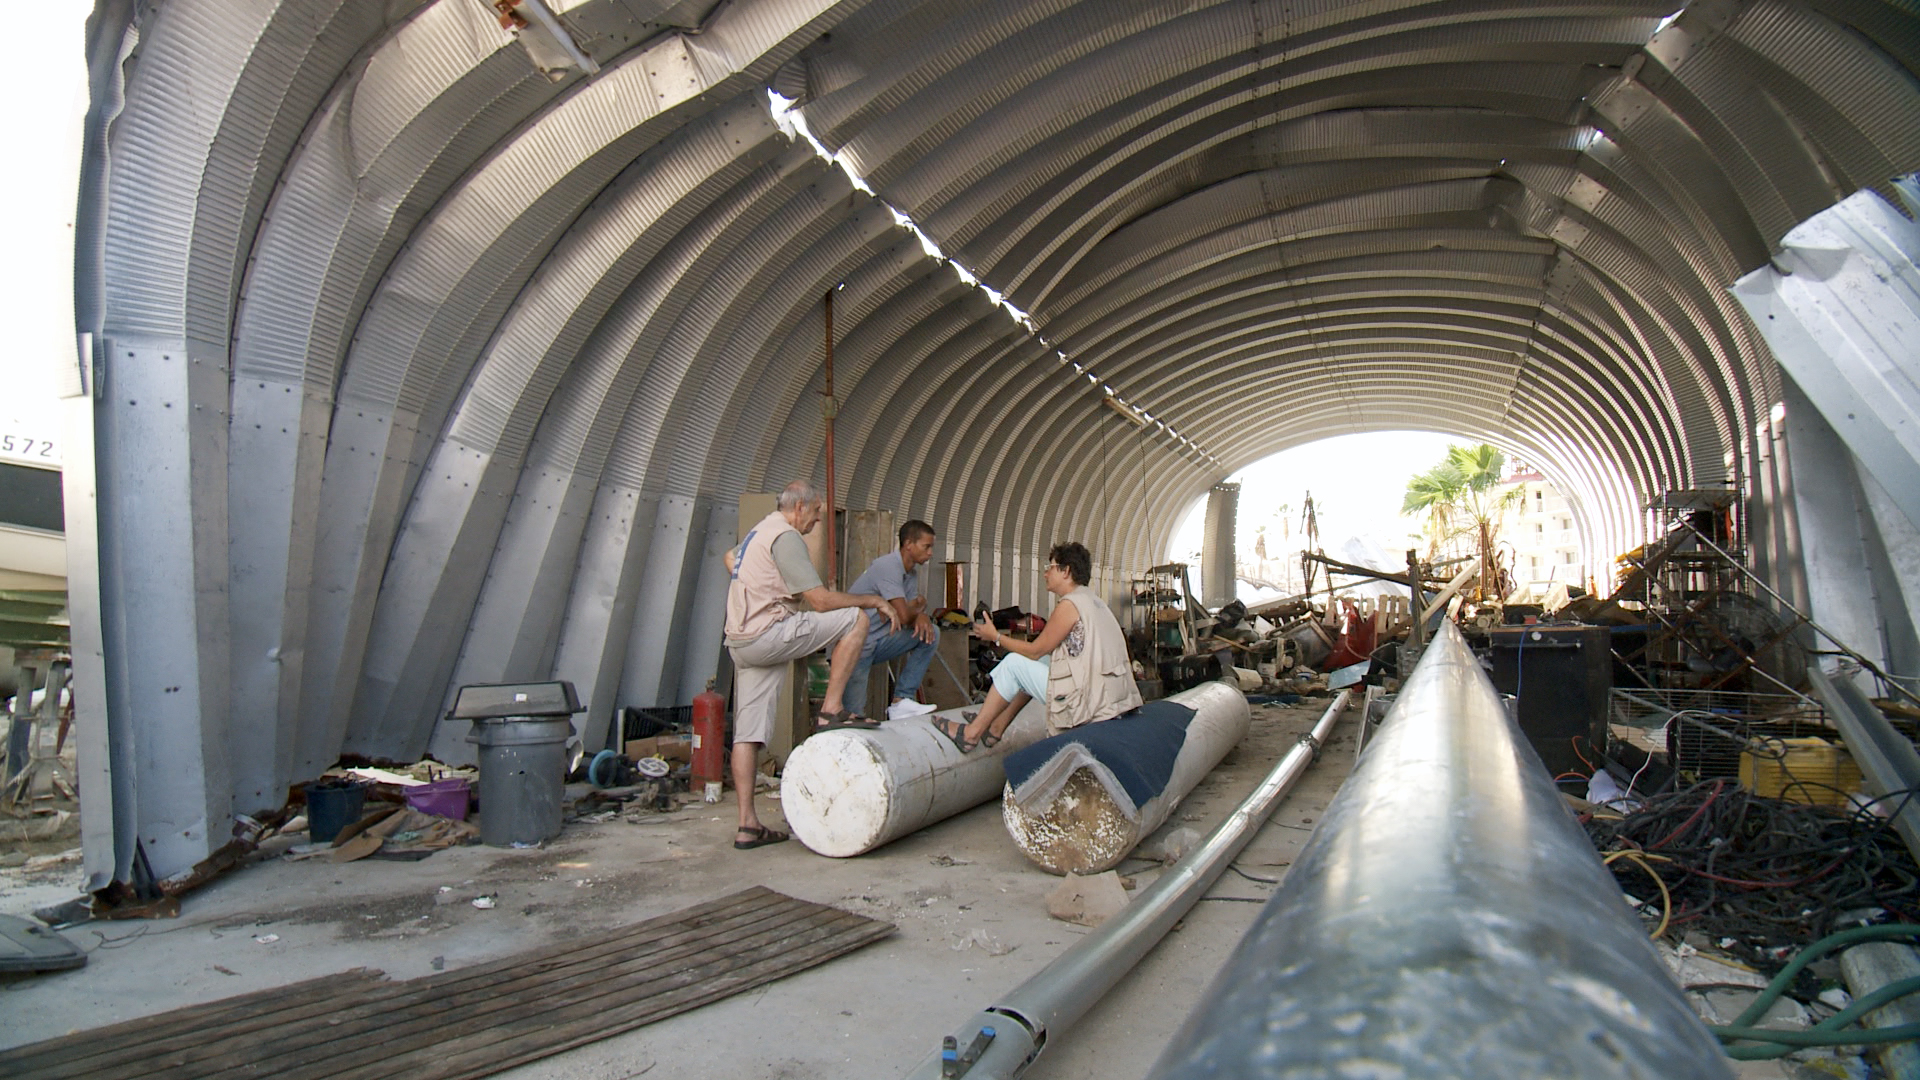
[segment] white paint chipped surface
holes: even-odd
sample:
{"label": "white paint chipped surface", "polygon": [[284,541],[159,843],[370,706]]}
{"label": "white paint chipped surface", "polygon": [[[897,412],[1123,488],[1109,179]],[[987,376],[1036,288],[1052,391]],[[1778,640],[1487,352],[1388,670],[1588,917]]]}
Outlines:
{"label": "white paint chipped surface", "polygon": [[885,723],[878,730],[843,729],[812,735],[789,755],[781,783],[781,806],[793,835],[814,853],[851,858],[991,799],[1004,785],[1003,756],[1044,736],[1044,717],[1038,704],[1030,704],[1016,719],[998,746],[964,755],[932,725],[935,718],[959,718],[959,710]]}

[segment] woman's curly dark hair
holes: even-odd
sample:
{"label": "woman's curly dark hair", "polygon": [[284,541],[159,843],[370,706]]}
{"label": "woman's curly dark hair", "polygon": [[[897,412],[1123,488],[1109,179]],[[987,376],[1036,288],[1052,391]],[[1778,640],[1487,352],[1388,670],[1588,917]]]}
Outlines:
{"label": "woman's curly dark hair", "polygon": [[1083,586],[1089,584],[1091,577],[1091,554],[1085,546],[1077,542],[1062,542],[1054,545],[1049,551],[1048,558],[1055,564],[1067,570],[1076,584]]}

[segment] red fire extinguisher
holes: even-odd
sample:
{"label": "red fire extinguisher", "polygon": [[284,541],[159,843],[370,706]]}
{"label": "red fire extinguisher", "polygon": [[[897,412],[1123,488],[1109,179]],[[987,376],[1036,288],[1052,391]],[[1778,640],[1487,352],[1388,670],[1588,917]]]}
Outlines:
{"label": "red fire extinguisher", "polygon": [[696,787],[711,782],[723,782],[726,772],[725,737],[725,698],[715,692],[715,680],[709,679],[706,691],[694,697],[692,704],[692,747],[691,780]]}

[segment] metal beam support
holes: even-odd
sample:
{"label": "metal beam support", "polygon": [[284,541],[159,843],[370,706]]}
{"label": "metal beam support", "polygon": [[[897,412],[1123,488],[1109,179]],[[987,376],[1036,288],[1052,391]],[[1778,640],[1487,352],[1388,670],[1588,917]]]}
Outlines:
{"label": "metal beam support", "polygon": [[[1790,376],[1839,437],[1885,489],[1910,520],[1920,523],[1920,375],[1913,361],[1914,343],[1920,336],[1920,229],[1876,193],[1864,190],[1802,223],[1786,235],[1773,263],[1741,278],[1733,290],[1770,346],[1783,372]],[[1920,207],[1920,182],[1910,175],[1897,183],[1911,206]]]}
{"label": "metal beam support", "polygon": [[1911,851],[1920,859],[1920,807],[1902,794],[1920,787],[1920,755],[1911,742],[1896,730],[1851,679],[1829,677],[1816,667],[1809,670],[1809,678],[1815,692],[1825,704],[1846,745],[1875,794],[1894,797],[1894,825]]}
{"label": "metal beam support", "polygon": [[1883,598],[1876,587],[1891,573],[1887,555],[1867,502],[1856,459],[1817,410],[1803,398],[1792,378],[1781,379],[1794,505],[1812,620],[1844,646],[1857,651],[1883,670],[1891,670],[1885,606],[1905,621],[1904,606],[1897,595]]}
{"label": "metal beam support", "polygon": [[1237,515],[1240,487],[1239,483],[1217,483],[1209,490],[1205,512],[1201,575],[1202,602],[1210,608],[1216,609],[1235,599],[1237,587],[1236,545]]}
{"label": "metal beam support", "polygon": [[1718,1044],[1690,1009],[1588,841],[1572,818],[1457,629],[1446,622],[1276,894],[1152,1073],[1156,1080],[1319,1076],[1632,1078],[1652,1076],[1732,1077]]}

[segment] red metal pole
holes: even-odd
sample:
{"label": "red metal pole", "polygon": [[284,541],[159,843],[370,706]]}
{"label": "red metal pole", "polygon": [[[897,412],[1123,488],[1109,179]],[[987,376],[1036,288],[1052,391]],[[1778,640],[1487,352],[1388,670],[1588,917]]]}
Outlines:
{"label": "red metal pole", "polygon": [[833,385],[833,290],[829,289],[825,297],[825,353],[823,410],[825,429],[825,500],[822,521],[826,529],[825,546],[827,565],[826,581],[829,588],[837,588],[837,572],[836,541],[837,529],[835,499],[836,482],[835,465],[835,419],[837,411]]}

